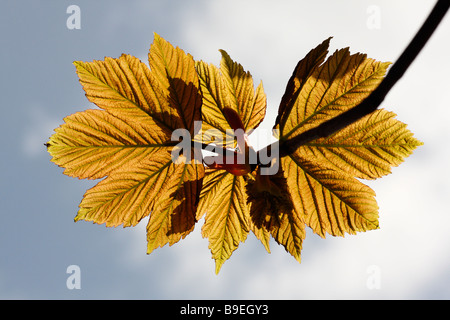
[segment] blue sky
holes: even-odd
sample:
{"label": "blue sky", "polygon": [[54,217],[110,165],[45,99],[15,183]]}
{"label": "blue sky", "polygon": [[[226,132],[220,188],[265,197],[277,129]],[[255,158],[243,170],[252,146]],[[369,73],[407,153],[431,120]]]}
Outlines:
{"label": "blue sky", "polygon": [[[193,55],[195,59],[219,64],[221,48],[251,72],[256,83],[262,80],[268,100],[268,112],[260,131],[271,128],[286,84],[297,62],[311,49],[332,35],[330,52],[349,45],[351,52],[365,52],[370,57],[383,61],[395,61],[434,5],[434,1],[290,1],[222,0],[206,1],[5,1],[0,4],[1,64],[1,141],[2,148],[0,179],[0,299],[354,299],[450,299],[450,211],[447,200],[450,195],[450,152],[448,148],[449,82],[448,40],[450,36],[450,19],[448,15],[421,54],[381,106],[396,113],[424,144],[389,176],[367,183],[376,191],[380,217],[380,229],[355,236],[320,238],[309,231],[303,245],[301,265],[281,247],[272,242],[270,255],[251,234],[223,266],[219,275],[215,275],[207,240],[200,236],[201,222],[187,238],[174,246],[156,249],[151,255],[146,255],[145,221],[135,228],[107,228],[87,222],[72,222],[85,190],[97,183],[67,177],[52,163],[43,145],[66,115],[93,107],[85,97],[72,64],[76,60],[89,61],[129,53],[145,61],[154,32]],[[81,29],[68,30],[66,8],[73,4],[78,5],[81,13]],[[68,290],[66,268],[76,264],[81,270],[81,289]],[[380,286],[371,289],[369,284],[374,269]],[[370,24],[374,12],[380,13],[374,24]]]}

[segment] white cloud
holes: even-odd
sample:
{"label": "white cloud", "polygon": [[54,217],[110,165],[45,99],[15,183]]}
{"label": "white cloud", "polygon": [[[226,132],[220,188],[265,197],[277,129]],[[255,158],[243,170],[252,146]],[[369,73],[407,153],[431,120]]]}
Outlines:
{"label": "white cloud", "polygon": [[[376,191],[380,210],[380,230],[339,238],[328,237],[324,240],[309,232],[303,246],[302,263],[298,263],[281,247],[272,242],[272,254],[267,254],[261,244],[251,235],[233,254],[216,277],[207,241],[200,236],[202,220],[191,235],[174,246],[156,249],[150,256],[146,255],[145,220],[130,232],[125,233],[129,249],[120,257],[123,268],[131,273],[140,274],[146,286],[157,288],[163,298],[237,298],[242,299],[265,298],[269,299],[362,298],[422,298],[422,289],[443,275],[450,263],[449,252],[450,235],[448,231],[450,216],[446,201],[450,191],[448,166],[450,155],[446,148],[448,108],[447,97],[440,98],[449,84],[447,77],[449,66],[443,56],[449,34],[448,28],[442,31],[385,101],[385,107],[399,114],[399,120],[410,124],[417,137],[426,143],[389,176],[368,184]],[[174,45],[178,45],[198,59],[218,64],[220,57],[219,48],[225,49],[252,74],[256,84],[262,79],[268,99],[268,119],[263,128],[270,129],[287,81],[298,60],[329,35],[334,35],[331,50],[349,45],[352,52],[367,51],[372,58],[394,61],[425,17],[432,3],[421,4],[405,2],[379,2],[382,13],[381,30],[366,29],[366,8],[371,2],[349,1],[345,7],[340,2],[258,1],[204,1],[180,14],[181,35],[186,46],[169,39]],[[29,125],[23,140],[23,150],[30,157],[36,156],[54,128],[60,124],[39,108],[30,108],[28,121]],[[381,273],[381,288],[370,290],[367,286],[368,266],[379,266]],[[146,62],[146,52],[139,56]],[[448,276],[441,281],[450,283]],[[258,145],[264,145],[264,141],[257,141]],[[427,116],[431,109],[434,116]]]}
{"label": "white cloud", "polygon": [[[404,79],[395,88],[386,101],[385,107],[399,114],[398,119],[408,123],[418,138],[430,143],[418,150],[388,177],[370,183],[376,192],[380,208],[381,229],[345,238],[316,239],[315,235],[309,234],[305,242],[300,266],[283,248],[275,245],[272,253],[250,261],[236,252],[246,251],[247,243],[241,245],[221,270],[222,283],[232,282],[237,298],[421,298],[421,289],[449,265],[448,249],[450,241],[447,228],[450,217],[446,199],[449,193],[449,154],[443,146],[447,136],[448,98],[440,98],[449,84],[446,75],[450,70],[441,52],[447,52],[445,39],[448,33],[441,28],[439,38],[431,42]],[[195,58],[218,64],[220,57],[216,49],[222,48],[252,73],[256,83],[262,78],[268,98],[270,123],[274,119],[277,106],[291,72],[297,61],[310,49],[329,35],[335,36],[332,42],[333,49],[349,45],[352,52],[361,51],[376,59],[395,61],[435,2],[429,2],[419,4],[381,2],[381,29],[377,31],[366,29],[366,7],[373,3],[349,2],[345,8],[332,2],[282,2],[250,1],[242,2],[228,1],[224,2],[209,2],[207,7],[187,14],[184,32],[195,50]],[[367,269],[371,265],[379,266],[381,273],[381,289],[370,290],[366,283],[369,276]],[[198,289],[208,284],[209,278],[199,275],[195,277]],[[432,83],[424,82],[423,77],[433,79]],[[433,117],[425,116],[432,109]],[[442,63],[447,71],[442,72]]]}

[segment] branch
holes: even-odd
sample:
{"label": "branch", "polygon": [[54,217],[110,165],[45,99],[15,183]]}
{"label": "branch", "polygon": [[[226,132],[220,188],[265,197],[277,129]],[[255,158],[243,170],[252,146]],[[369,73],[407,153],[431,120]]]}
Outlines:
{"label": "branch", "polygon": [[283,141],[278,141],[257,152],[258,154],[258,160],[261,152],[265,154],[272,154],[271,149],[279,150],[279,157],[283,157],[291,154],[302,145],[319,138],[326,137],[342,129],[374,111],[378,108],[388,93],[396,83],[403,75],[425,45],[445,15],[450,5],[450,0],[439,0],[420,29],[390,70],[387,75],[376,89],[360,104],[336,117],[329,120],[312,129],[309,130],[291,139]]}

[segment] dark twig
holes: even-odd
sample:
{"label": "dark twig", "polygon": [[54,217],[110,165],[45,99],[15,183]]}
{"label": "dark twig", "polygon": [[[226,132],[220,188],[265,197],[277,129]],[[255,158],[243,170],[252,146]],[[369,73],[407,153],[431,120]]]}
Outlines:
{"label": "dark twig", "polygon": [[390,90],[403,75],[427,42],[445,15],[449,8],[450,4],[450,0],[439,0],[420,29],[407,47],[392,67],[386,76],[377,88],[360,104],[336,117],[329,120],[312,129],[309,130],[291,139],[283,141],[276,142],[259,151],[258,153],[271,154],[271,150],[279,148],[279,156],[283,157],[292,153],[299,147],[315,139],[328,136],[337,131],[342,129],[374,111],[378,108]]}

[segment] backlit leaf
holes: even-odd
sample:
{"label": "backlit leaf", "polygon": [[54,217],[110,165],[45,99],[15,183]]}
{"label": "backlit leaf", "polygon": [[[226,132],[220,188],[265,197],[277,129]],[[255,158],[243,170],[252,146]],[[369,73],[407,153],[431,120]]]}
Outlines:
{"label": "backlit leaf", "polygon": [[375,179],[391,173],[391,167],[399,165],[407,157],[412,153],[414,149],[423,144],[414,138],[412,133],[407,129],[405,124],[395,119],[395,114],[384,109],[380,109],[367,116],[327,138],[318,139],[301,147],[310,159],[318,159],[315,161],[325,161],[329,167],[336,167],[358,178],[369,179]]}
{"label": "backlit leaf", "polygon": [[326,233],[342,237],[345,233],[354,234],[358,231],[365,231],[378,228],[378,207],[375,200],[375,193],[368,187],[349,175],[339,171],[319,166],[321,164],[304,157],[301,151],[297,151],[294,155],[283,158],[281,162],[287,181],[295,210],[298,216],[302,217],[306,223],[315,232],[322,236]]}
{"label": "backlit leaf", "polygon": [[243,123],[246,134],[247,133],[259,126],[265,115],[266,103],[266,98],[261,82],[258,86],[255,91],[252,77],[250,73],[245,71],[241,65],[233,61],[225,51],[221,50],[222,57],[219,68],[211,64],[200,61],[196,65],[200,80],[201,88],[203,96],[202,117],[202,127],[203,143],[209,143],[213,141],[216,145],[222,145],[230,147],[234,146],[234,137],[232,129],[233,127],[223,110],[227,108],[235,111]]}
{"label": "backlit leaf", "polygon": [[167,143],[170,138],[170,132],[167,128],[157,125],[153,119],[144,113],[137,117],[125,117],[119,113],[113,114],[100,110],[88,110],[83,112],[79,112],[65,118],[65,124],[56,129],[54,135],[50,138],[48,150],[53,157],[52,161],[65,169],[63,173],[74,177],[95,179],[104,177],[113,171],[152,155],[159,150],[171,147]]}
{"label": "backlit leaf", "polygon": [[[255,89],[252,76],[222,49],[220,67],[200,61],[196,63],[191,56],[155,34],[148,56],[149,67],[133,56],[128,55],[89,62],[73,62],[88,100],[99,107],[67,116],[46,145],[54,163],[63,168],[66,175],[83,179],[103,179],[85,193],[75,219],[113,226],[134,226],[147,216],[147,253],[167,244],[171,245],[186,237],[204,216],[202,236],[208,239],[217,274],[225,262],[252,231],[268,251],[271,238],[281,245],[300,263],[306,225],[320,236],[342,236],[379,228],[377,204],[374,191],[358,179],[376,179],[388,174],[421,144],[393,112],[379,109],[325,138],[316,139],[287,150],[286,144],[291,139],[337,116],[361,103],[382,81],[390,63],[376,61],[361,53],[351,54],[348,48],[337,50],[327,59],[330,37],[307,54],[296,66],[280,103],[274,127],[279,143],[272,144],[274,154],[267,164],[262,152],[258,155],[249,144],[248,136],[263,120],[266,110],[266,98],[261,82]],[[199,145],[217,155],[202,157]],[[276,154],[276,146],[285,147],[280,158]]]}
{"label": "backlit leaf", "polygon": [[249,209],[247,205],[246,183],[244,177],[240,176],[236,176],[222,170],[208,170],[204,178],[203,185],[201,193],[197,219],[200,219],[206,211],[205,222],[202,228],[202,236],[209,239],[209,246],[213,258],[216,262],[216,273],[218,273],[222,265],[231,255],[233,251],[237,249],[239,243],[246,240],[249,229],[248,223],[249,215]]}
{"label": "backlit leaf", "polygon": [[269,252],[269,240],[271,236],[299,261],[302,247],[302,243],[305,236],[305,222],[302,216],[297,214],[294,210],[293,203],[288,188],[287,181],[280,170],[274,175],[261,175],[259,171],[255,174],[255,179],[249,181],[247,188],[248,196],[248,201],[251,205],[250,214],[251,228],[256,237],[260,240]]}
{"label": "backlit leaf", "polygon": [[83,220],[92,221],[98,223],[106,223],[107,226],[116,226],[123,223],[126,226],[135,225],[153,209],[155,197],[165,189],[167,174],[171,167],[172,163],[170,153],[165,153],[157,153],[152,157],[146,159],[126,169],[120,170],[100,182],[95,186],[87,191],[80,204],[80,209],[75,220]]}
{"label": "backlit leaf", "polygon": [[[233,129],[241,128],[247,133],[258,126],[265,116],[266,99],[261,83],[255,91],[252,78],[249,72],[245,72],[241,65],[233,61],[225,51],[221,50],[222,57],[219,69],[213,65],[198,61],[197,65],[203,97],[202,114],[202,142],[209,143],[213,141],[216,144],[230,147],[234,147],[236,138]],[[246,182],[247,176],[238,176],[223,170],[211,171],[205,177],[198,212],[198,219],[206,213],[205,224],[202,229],[202,236],[208,238],[213,258],[216,262],[216,272],[219,272],[222,265],[231,255],[241,242],[245,241],[249,230],[249,207],[247,203]]]}
{"label": "backlit leaf", "polygon": [[[375,200],[375,192],[355,178],[374,179],[390,173],[391,167],[399,165],[421,143],[406,129],[406,125],[393,118],[395,114],[380,109],[328,137],[314,140],[301,146],[293,153],[281,159],[281,167],[286,180],[296,216],[302,220],[318,234],[324,237],[327,233],[337,237],[378,228],[378,206]],[[304,60],[300,61],[288,85],[280,107],[280,112],[276,126],[280,130],[279,135],[282,141],[295,136],[324,122],[357,105],[375,89],[382,79],[389,63],[380,63],[361,54],[350,55],[348,49],[338,50],[322,64],[318,66],[328,45],[328,40],[311,51]]]}
{"label": "backlit leaf", "polygon": [[328,52],[328,49],[331,38],[330,37],[318,46],[310,51],[303,59],[299,61],[292,75],[287,84],[285,92],[281,100],[275,125],[277,127],[280,121],[286,122],[286,116],[289,116],[291,109],[294,105],[291,101],[295,100],[302,87],[311,74],[319,65],[323,63]]}
{"label": "backlit leaf", "polygon": [[270,233],[274,239],[278,244],[283,245],[287,252],[289,252],[299,263],[301,260],[301,256],[302,244],[305,237],[305,223],[299,215],[294,211],[289,211],[281,215],[279,225],[274,225]]}
{"label": "backlit leaf", "polygon": [[[74,62],[81,83],[88,99],[102,109],[116,115],[118,114],[132,119],[137,116],[136,121],[142,119],[144,113],[160,126],[171,131],[180,127],[181,120],[179,119],[179,115],[175,114],[170,107],[167,96],[165,96],[154,75],[147,66],[138,59],[132,56],[123,54],[120,58],[117,59],[106,57],[104,61],[82,62],[80,61]],[[172,117],[168,116],[167,112],[171,112]]]}
{"label": "backlit leaf", "polygon": [[147,240],[148,242],[147,253],[151,253],[155,248],[164,246],[166,244],[173,245],[192,231],[197,221],[196,217],[196,213],[204,172],[203,164],[179,164],[171,163],[168,167],[165,181],[159,192],[154,205],[153,211],[159,213],[151,215],[147,226]]}
{"label": "backlit leaf", "polygon": [[173,127],[180,128],[187,128],[192,135],[194,132],[194,121],[201,121],[201,110],[200,106],[202,102],[199,92],[199,80],[195,68],[195,63],[191,55],[185,53],[178,47],[174,48],[171,44],[163,39],[159,35],[155,34],[155,39],[148,54],[150,67],[158,82],[169,102],[170,108],[163,111],[169,113],[171,118],[177,122]]}
{"label": "backlit leaf", "polygon": [[75,220],[85,220],[109,226],[133,226],[151,213],[147,227],[148,252],[167,243],[172,245],[192,231],[196,221],[195,217],[205,168],[183,154],[173,157],[172,152],[178,142],[170,140],[175,129],[187,129],[193,135],[195,121],[201,120],[201,95],[193,58],[156,35],[152,46],[149,54],[151,69],[134,57],[124,54],[119,59],[107,58],[103,61],[75,62],[80,80],[87,98],[104,110],[87,110],[67,117],[64,124],[57,129],[47,145],[54,162],[65,168],[65,173],[74,177],[95,179],[107,176],[85,194],[80,204],[80,208]]}
{"label": "backlit leaf", "polygon": [[332,118],[357,105],[363,100],[376,88],[383,78],[390,63],[382,63],[369,58],[364,54],[349,54],[349,48],[338,50],[321,65],[316,67],[307,74],[305,78],[297,81],[302,83],[297,92],[292,92],[296,99],[291,99],[279,124],[280,136],[281,141],[292,138],[303,132],[315,127],[323,122]]}

